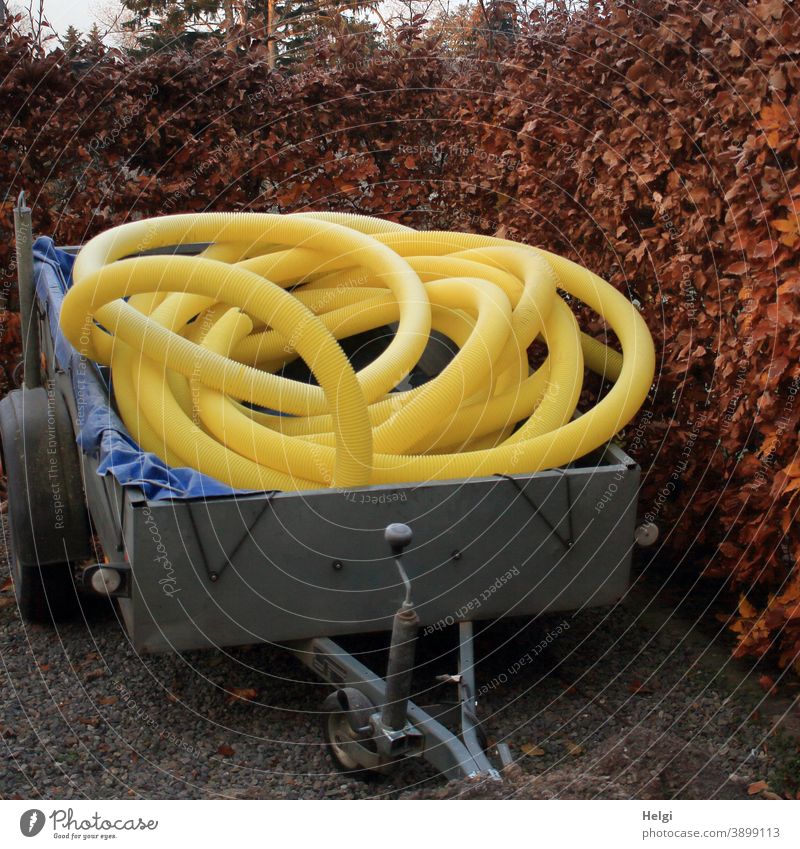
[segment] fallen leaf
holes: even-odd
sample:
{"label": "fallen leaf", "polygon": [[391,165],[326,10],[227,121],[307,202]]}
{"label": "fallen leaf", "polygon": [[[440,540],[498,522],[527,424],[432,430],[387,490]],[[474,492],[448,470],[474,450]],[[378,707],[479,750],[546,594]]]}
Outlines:
{"label": "fallen leaf", "polygon": [[634,679],[628,686],[629,693],[636,695],[641,693],[642,695],[652,693],[652,688],[638,679]]}
{"label": "fallen leaf", "polygon": [[12,578],[8,577],[3,580],[2,584],[0,584],[0,592],[5,592],[9,590],[13,589],[13,583]]}
{"label": "fallen leaf", "polygon": [[749,795],[755,795],[769,788],[766,780],[760,780],[750,784],[747,791]]}
{"label": "fallen leaf", "polygon": [[758,683],[765,692],[771,695],[777,694],[777,688],[774,679],[770,676],[766,674],[761,674],[758,679]]}
{"label": "fallen leaf", "polygon": [[224,757],[230,757],[234,755],[235,751],[229,744],[223,744],[218,747],[217,753]]}
{"label": "fallen leaf", "polygon": [[573,742],[565,738],[564,743],[567,749],[568,755],[575,757],[582,755],[584,753],[584,749],[582,745]]}
{"label": "fallen leaf", "polygon": [[118,697],[114,696],[104,696],[97,699],[97,704],[106,706],[116,704],[118,701]]}
{"label": "fallen leaf", "polygon": [[251,701],[257,698],[257,690],[253,688],[240,688],[228,688],[226,691],[229,697],[228,699],[229,703],[234,703],[238,700]]}
{"label": "fallen leaf", "polygon": [[529,743],[521,745],[521,749],[524,754],[531,757],[537,757],[545,755],[546,753],[544,749],[536,745]]}

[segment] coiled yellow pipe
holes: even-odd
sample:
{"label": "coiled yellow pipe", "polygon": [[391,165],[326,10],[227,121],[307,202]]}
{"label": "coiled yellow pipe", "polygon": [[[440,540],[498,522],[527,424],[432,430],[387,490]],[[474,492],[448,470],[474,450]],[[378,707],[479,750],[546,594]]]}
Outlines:
{"label": "coiled yellow pipe", "polygon": [[[532,472],[569,463],[602,445],[630,421],[646,397],[654,375],[655,357],[651,336],[633,304],[592,272],[549,252],[497,238],[450,232],[420,232],[374,218],[333,213],[283,215],[210,213],[143,220],[116,227],[91,240],[78,255],[60,317],[62,331],[79,352],[112,368],[114,395],[124,422],[140,445],[173,465],[191,466],[236,488],[294,490]],[[412,390],[393,391],[411,373],[429,343],[432,328],[454,342],[456,354],[438,376]],[[337,340],[387,324],[395,327],[387,349],[356,375]],[[582,333],[559,289],[598,312],[618,337],[623,354]],[[586,365],[614,381],[614,386],[591,410],[575,418]],[[276,372],[297,356],[305,360],[317,385],[285,378]],[[154,249],[190,243],[209,244],[198,256],[141,255]],[[548,348],[544,363],[531,373],[526,350],[539,338]]]}

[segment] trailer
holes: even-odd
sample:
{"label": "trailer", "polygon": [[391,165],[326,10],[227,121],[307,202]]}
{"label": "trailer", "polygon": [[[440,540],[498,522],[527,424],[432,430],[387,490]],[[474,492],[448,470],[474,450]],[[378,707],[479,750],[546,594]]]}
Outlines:
{"label": "trailer", "polygon": [[[0,401],[3,464],[8,480],[13,578],[21,614],[28,619],[58,620],[83,592],[116,599],[133,646],[139,652],[170,652],[258,643],[280,643],[333,689],[321,707],[325,738],[337,766],[351,773],[386,772],[404,758],[421,757],[448,778],[481,777],[497,780],[513,760],[507,743],[489,747],[480,724],[473,640],[473,623],[613,604],[629,586],[640,471],[636,463],[613,443],[564,468],[533,474],[297,492],[235,492],[191,470],[172,470],[140,451],[116,414],[107,370],[79,356],[59,332],[58,316],[76,247],[58,248],[48,238],[33,240],[30,211],[22,194],[14,210],[24,365],[24,383]],[[447,628],[457,632],[458,648],[452,676],[456,710],[436,717],[414,702],[411,683],[417,640]],[[371,670],[336,641],[341,635],[392,632],[386,674]],[[197,253],[204,245],[184,245],[161,252]]]}

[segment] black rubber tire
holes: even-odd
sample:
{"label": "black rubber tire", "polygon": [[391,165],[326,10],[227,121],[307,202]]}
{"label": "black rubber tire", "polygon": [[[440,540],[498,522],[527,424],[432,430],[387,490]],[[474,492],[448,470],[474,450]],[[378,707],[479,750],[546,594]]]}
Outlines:
{"label": "black rubber tire", "polygon": [[72,567],[70,563],[58,563],[41,566],[20,566],[14,554],[13,529],[11,529],[11,539],[8,551],[18,608],[23,620],[30,623],[53,624],[63,622],[76,617],[80,609],[79,601],[72,575]]}
{"label": "black rubber tire", "polygon": [[0,401],[0,441],[4,471],[7,479],[9,540],[8,553],[18,606],[23,619],[30,622],[51,623],[62,621],[75,615],[81,607],[73,580],[73,563],[83,561],[90,553],[90,527],[85,503],[77,449],[66,403],[57,388],[16,390]]}
{"label": "black rubber tire", "polygon": [[334,737],[332,722],[344,719],[348,713],[352,713],[356,725],[365,724],[375,708],[365,696],[354,688],[347,687],[329,695],[323,704],[322,719],[322,729],[327,751],[337,770],[349,778],[367,782],[374,782],[384,777],[384,771],[356,766],[342,759],[339,748]]}

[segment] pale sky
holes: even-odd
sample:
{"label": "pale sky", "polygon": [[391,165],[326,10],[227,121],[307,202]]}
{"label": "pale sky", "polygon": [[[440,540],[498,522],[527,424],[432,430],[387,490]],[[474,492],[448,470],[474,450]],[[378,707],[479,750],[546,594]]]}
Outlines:
{"label": "pale sky", "polygon": [[[96,10],[103,9],[109,11],[120,7],[119,0],[44,0],[48,20],[59,35],[63,35],[67,28],[71,24],[84,34],[88,32],[97,18]],[[28,6],[30,0],[7,0],[9,6],[13,9],[20,9]],[[448,8],[453,5],[459,6],[459,2],[452,3],[447,0],[438,0],[436,8]],[[388,10],[392,10],[393,5],[390,1],[383,4]],[[32,0],[35,4],[39,0]]]}
{"label": "pale sky", "polygon": [[[74,25],[84,36],[89,31],[95,21],[99,21],[101,31],[105,31],[109,27],[102,25],[113,18],[115,11],[121,7],[121,0],[44,0],[46,18],[54,28],[57,34],[63,36],[70,24]],[[25,9],[31,3],[38,6],[38,0],[6,0],[9,7],[14,11]],[[434,7],[440,10],[449,9],[460,4],[463,0],[435,0]],[[399,8],[392,0],[387,0],[382,5],[388,17]]]}
{"label": "pale sky", "polygon": [[[98,6],[97,0],[45,0],[45,9],[47,19],[59,34],[63,35],[67,28],[71,24],[84,34],[90,30],[95,18],[90,9]],[[17,0],[17,3],[10,3],[11,6],[27,6],[27,0]]]}

